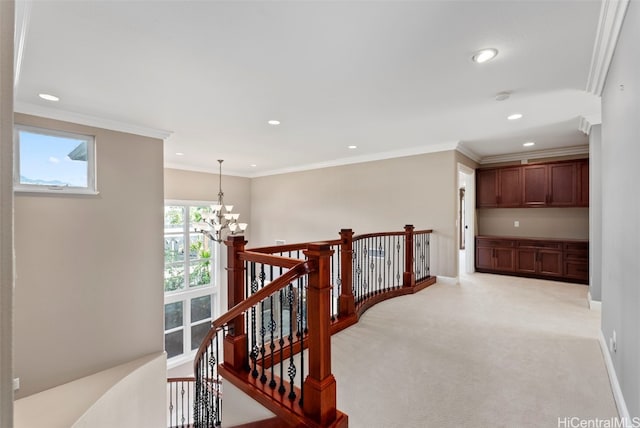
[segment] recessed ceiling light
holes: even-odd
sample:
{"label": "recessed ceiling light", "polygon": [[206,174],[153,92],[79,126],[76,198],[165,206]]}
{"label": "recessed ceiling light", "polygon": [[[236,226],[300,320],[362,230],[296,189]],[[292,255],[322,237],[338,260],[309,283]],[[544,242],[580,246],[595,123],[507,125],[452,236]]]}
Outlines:
{"label": "recessed ceiling light", "polygon": [[355,149],[358,147],[355,145],[350,145],[349,144],[348,149]]}
{"label": "recessed ceiling light", "polygon": [[509,120],[517,120],[523,117],[523,115],[519,113],[515,113],[510,115],[506,118]]}
{"label": "recessed ceiling light", "polygon": [[529,141],[531,142],[527,142],[523,143],[523,146],[526,147],[530,147],[535,145],[535,142]]}
{"label": "recessed ceiling light", "polygon": [[270,125],[277,126],[275,125],[280,125],[281,122],[277,120],[269,120],[268,123]]}
{"label": "recessed ceiling light", "polygon": [[184,153],[180,152],[179,152],[174,153],[178,156],[184,156]]}
{"label": "recessed ceiling light", "polygon": [[472,60],[477,63],[483,63],[488,61],[496,57],[498,53],[497,49],[491,48],[487,48],[489,49],[483,49],[477,52],[473,55]]}
{"label": "recessed ceiling light", "polygon": [[257,164],[252,164],[249,166],[253,167],[257,167]]}
{"label": "recessed ceiling light", "polygon": [[44,93],[40,93],[39,96],[39,97],[48,101],[59,101],[59,97],[49,94]]}

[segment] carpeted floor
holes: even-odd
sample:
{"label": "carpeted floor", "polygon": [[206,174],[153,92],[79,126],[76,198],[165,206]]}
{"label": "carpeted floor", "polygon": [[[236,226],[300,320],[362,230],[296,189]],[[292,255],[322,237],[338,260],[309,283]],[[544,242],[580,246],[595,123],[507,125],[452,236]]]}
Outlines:
{"label": "carpeted floor", "polygon": [[358,324],[334,336],[332,342],[333,370],[338,386],[338,408],[348,414],[351,428],[530,427],[559,427],[558,418],[572,417],[609,419],[618,416],[598,340],[600,313],[587,308],[587,286],[484,274],[462,277],[460,285],[437,284],[415,295],[401,297],[378,304],[365,313]]}

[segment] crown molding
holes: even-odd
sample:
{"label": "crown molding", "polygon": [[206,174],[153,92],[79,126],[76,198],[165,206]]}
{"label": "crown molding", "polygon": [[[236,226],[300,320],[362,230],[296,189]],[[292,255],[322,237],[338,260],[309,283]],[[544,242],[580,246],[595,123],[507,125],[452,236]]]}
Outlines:
{"label": "crown molding", "polygon": [[332,160],[330,161],[314,163],[262,172],[257,172],[246,176],[251,178],[283,174],[346,165],[410,156],[439,152],[456,150],[458,146],[459,142],[458,141],[425,146],[415,147],[393,151],[381,152],[368,155],[357,156]]}
{"label": "crown molding", "polygon": [[589,136],[592,125],[590,121],[584,117],[580,117],[578,129],[582,132],[587,135]]}
{"label": "crown molding", "polygon": [[578,129],[582,132],[589,136],[591,129],[592,125],[598,125],[602,122],[601,118],[601,114],[590,115],[580,116]]}
{"label": "crown molding", "polygon": [[470,159],[477,163],[480,163],[482,158],[473,151],[467,147],[463,145],[462,141],[457,145],[456,150]]}
{"label": "crown molding", "polygon": [[172,133],[171,131],[146,127],[128,123],[89,115],[52,108],[24,102],[16,102],[14,108],[14,112],[37,116],[89,126],[127,133],[164,140],[168,138]]}
{"label": "crown molding", "polygon": [[[217,166],[206,166],[194,165],[185,163],[173,162],[164,162],[164,169],[172,169],[211,174],[219,175],[219,171]],[[250,178],[250,175],[236,171],[232,170],[228,171],[227,169],[221,176],[230,176],[246,178]]]}
{"label": "crown molding", "polygon": [[601,97],[607,75],[619,36],[626,11],[630,0],[603,0],[601,8],[598,26],[587,84],[586,91]]}
{"label": "crown molding", "polygon": [[588,154],[589,152],[589,145],[584,145],[580,146],[575,146],[562,148],[534,151],[523,153],[517,153],[483,157],[479,163],[481,164],[490,164],[503,162],[520,161],[531,159],[537,159],[553,157]]}

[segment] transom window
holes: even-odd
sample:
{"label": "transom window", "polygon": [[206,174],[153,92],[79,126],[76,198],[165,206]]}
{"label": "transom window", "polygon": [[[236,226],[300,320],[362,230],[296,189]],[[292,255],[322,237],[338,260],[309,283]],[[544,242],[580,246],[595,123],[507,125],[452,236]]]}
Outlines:
{"label": "transom window", "polygon": [[201,221],[202,213],[208,212],[209,205],[193,205],[185,203],[169,203],[165,205],[164,226],[164,251],[165,257],[164,280],[165,302],[165,348],[170,365],[176,365],[191,358],[210,329],[210,322],[218,314],[217,285],[217,245],[200,233],[194,232],[196,223]]}
{"label": "transom window", "polygon": [[95,138],[91,136],[21,125],[15,125],[15,132],[14,188],[16,191],[57,193],[85,193],[96,194],[95,165]]}

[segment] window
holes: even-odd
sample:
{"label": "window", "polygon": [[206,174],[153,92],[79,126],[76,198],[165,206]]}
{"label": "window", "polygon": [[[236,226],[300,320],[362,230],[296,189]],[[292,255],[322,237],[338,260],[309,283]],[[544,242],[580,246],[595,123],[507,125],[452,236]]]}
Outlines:
{"label": "window", "polygon": [[203,213],[208,212],[209,206],[204,205],[200,206],[178,203],[170,203],[165,206],[164,241],[165,266],[164,271],[165,311],[165,347],[170,366],[177,365],[192,358],[210,328],[210,322],[218,315],[217,284],[217,245],[200,233],[194,232],[195,224],[201,220]]}
{"label": "window", "polygon": [[24,191],[58,193],[81,193],[96,194],[95,165],[95,137],[20,125],[15,126],[15,162],[14,189],[18,191]]}

